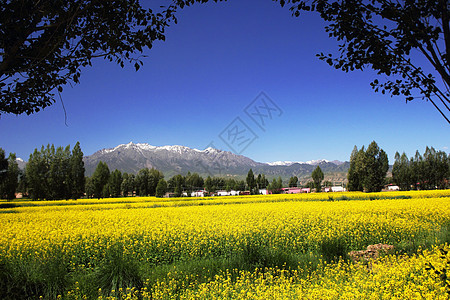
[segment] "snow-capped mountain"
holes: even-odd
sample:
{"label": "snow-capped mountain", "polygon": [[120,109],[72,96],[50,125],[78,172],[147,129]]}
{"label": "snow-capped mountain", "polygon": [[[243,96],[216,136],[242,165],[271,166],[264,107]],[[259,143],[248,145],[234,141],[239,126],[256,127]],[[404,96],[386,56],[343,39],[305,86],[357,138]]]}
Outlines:
{"label": "snow-capped mountain", "polygon": [[295,164],[300,164],[317,165],[322,163],[326,163],[330,162],[330,161],[323,159],[319,159],[321,160],[312,160],[304,162],[299,161],[293,162],[295,161],[283,161],[269,162],[266,164],[273,166],[289,166]]}
{"label": "snow-capped mountain", "polygon": [[26,165],[26,163],[23,159],[19,158],[16,158],[16,161],[18,165],[19,169],[24,170]]}
{"label": "snow-capped mountain", "polygon": [[337,160],[330,161],[325,159],[321,159],[317,160],[312,160],[304,162],[299,161],[295,162],[291,161],[282,161],[268,162],[267,164],[271,166],[290,166],[294,164],[303,164],[312,165],[314,166],[326,163],[332,163],[336,165],[340,165],[345,163],[344,162]]}
{"label": "snow-capped mountain", "polygon": [[145,143],[130,143],[126,144],[122,144],[110,149],[103,149],[85,158],[86,175],[90,176],[94,171],[98,163],[102,161],[108,165],[111,171],[117,169],[123,172],[135,173],[144,168],[155,168],[163,172],[168,176],[176,174],[186,174],[189,170],[191,173],[196,172],[203,175],[218,175],[225,176],[230,175],[245,176],[251,167],[255,174],[263,173],[269,175],[286,177],[293,176],[301,176],[310,174],[316,165],[320,165],[324,172],[341,172],[346,171],[348,165],[338,161],[318,160],[303,162],[280,161],[271,163],[261,163],[244,156],[235,154],[231,152],[219,150],[210,147],[204,150],[194,149],[187,147],[178,145],[168,146],[155,146]]}
{"label": "snow-capped mountain", "polygon": [[200,150],[178,145],[170,146],[154,146],[144,143],[136,143],[123,144],[113,148],[100,150],[90,156],[85,157],[85,168],[88,175],[92,174],[99,161],[105,162],[111,170],[118,169],[124,172],[135,173],[144,168],[155,168],[169,174],[187,173],[188,171],[203,174],[234,174],[244,172],[248,172],[248,168],[253,168],[266,165],[265,164],[256,162],[242,155],[237,155],[227,151],[218,150],[210,147],[204,150]]}

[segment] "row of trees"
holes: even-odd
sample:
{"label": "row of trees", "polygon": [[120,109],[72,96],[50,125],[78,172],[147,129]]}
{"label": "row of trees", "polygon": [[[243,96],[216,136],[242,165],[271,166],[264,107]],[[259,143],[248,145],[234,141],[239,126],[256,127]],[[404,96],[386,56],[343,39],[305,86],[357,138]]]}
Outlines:
{"label": "row of trees", "polygon": [[444,151],[437,151],[432,147],[426,147],[424,154],[422,156],[417,150],[414,157],[408,158],[404,151],[401,156],[398,151],[395,155],[395,161],[392,172],[393,178],[393,182],[400,187],[401,190],[420,189],[425,189],[446,188],[448,184],[448,179],[450,176],[450,158]]}
{"label": "row of trees", "polygon": [[282,185],[280,178],[270,185],[264,174],[254,175],[251,169],[248,173],[246,180],[239,180],[232,178],[213,177],[209,176],[205,179],[197,173],[189,173],[185,176],[179,174],[172,177],[166,181],[162,172],[154,168],[150,169],[146,168],[142,169],[135,175],[121,172],[117,169],[111,172],[105,162],[100,162],[97,166],[92,176],[86,179],[86,197],[93,198],[112,197],[127,196],[134,193],[139,196],[162,196],[167,192],[174,193],[174,196],[181,196],[184,192],[190,195],[193,191],[205,189],[209,193],[213,193],[219,190],[224,190],[228,191],[235,190],[243,191],[247,189],[254,193],[258,193],[258,189],[270,187],[274,189],[281,189]]}
{"label": "row of trees", "polygon": [[[305,186],[303,187],[314,189],[318,192],[321,191],[322,185],[322,182],[324,178],[324,174],[319,165],[313,171],[311,175],[312,177],[312,181],[307,182]],[[297,187],[299,183],[298,176],[294,176],[289,179],[288,187]],[[329,181],[325,181],[323,184],[325,186],[330,186],[333,184]]]}
{"label": "row of trees", "polygon": [[[145,196],[163,196],[166,192],[170,192],[179,197],[185,192],[189,195],[194,191],[203,189],[212,194],[218,190],[233,190],[242,191],[247,190],[254,194],[258,194],[260,189],[267,189],[273,193],[277,193],[281,191],[283,184],[281,177],[275,178],[270,183],[263,173],[256,176],[250,168],[245,180],[209,176],[205,179],[197,173],[189,173],[185,175],[175,175],[166,181],[162,172],[153,168],[140,170],[136,175],[122,172],[118,170],[110,171],[106,163],[100,162],[91,177],[86,178],[82,151],[78,142],[71,151],[70,146],[56,148],[52,145],[42,146],[40,152],[37,148],[31,155],[24,171],[20,170],[14,153],[10,153],[7,158],[4,150],[0,148],[0,197],[6,199],[14,199],[18,188],[33,199],[76,199],[85,195],[90,198],[115,197],[132,195]],[[443,152],[427,147],[422,156],[417,150],[414,157],[408,158],[404,152],[401,156],[397,151],[392,172],[392,182],[399,186],[401,190],[446,188],[449,182],[450,172],[450,156]],[[389,166],[386,153],[373,141],[366,150],[364,146],[359,150],[355,145],[350,158],[350,166],[348,172],[348,190],[353,191],[377,192],[381,190],[387,182],[386,176]],[[312,180],[306,186],[320,191],[324,177],[322,169],[318,165],[312,173]],[[289,179],[289,187],[298,187],[298,178],[294,176]],[[324,186],[330,186],[331,182],[325,182]]]}
{"label": "row of trees", "polygon": [[29,195],[33,200],[42,199],[78,199],[84,195],[85,181],[85,171],[83,159],[83,153],[78,141],[71,151],[69,146],[64,148],[60,146],[56,148],[52,145],[43,146],[40,151],[36,149],[30,156],[23,176],[21,180],[23,186],[22,190],[27,191]]}
{"label": "row of trees", "polygon": [[347,177],[348,179],[348,191],[356,191],[377,192],[382,190],[385,184],[385,180],[389,165],[387,154],[379,147],[374,140],[365,151],[364,145],[360,150],[355,145],[350,157],[350,164]]}
{"label": "row of trees", "polygon": [[[112,197],[127,196],[134,193],[139,196],[162,196],[167,192],[173,193],[175,197],[182,196],[184,192],[189,195],[194,191],[199,190],[205,190],[211,194],[219,190],[232,191],[230,190],[243,191],[248,191],[252,194],[259,194],[259,190],[266,189],[275,194],[280,192],[283,187],[282,177],[274,178],[270,184],[264,173],[255,175],[250,168],[245,181],[232,178],[213,177],[209,176],[205,179],[197,173],[189,173],[185,176],[179,174],[172,177],[166,181],[162,172],[153,168],[151,169],[146,168],[139,171],[137,175],[125,173],[122,173],[118,170],[110,172],[106,163],[100,162],[91,178],[87,178],[86,185],[86,195],[90,198]],[[309,187],[314,188],[319,192],[321,189],[321,182],[325,176],[319,166],[313,171],[313,180]],[[298,178],[294,176],[290,180],[290,186],[297,186]]]}
{"label": "row of trees", "polygon": [[117,197],[122,195],[127,196],[134,193],[140,196],[154,196],[156,193],[158,182],[165,177],[161,172],[155,169],[142,169],[135,175],[133,174],[123,173],[119,170],[110,171],[106,163],[100,161],[95,170],[92,176],[86,179],[86,196],[90,198]]}

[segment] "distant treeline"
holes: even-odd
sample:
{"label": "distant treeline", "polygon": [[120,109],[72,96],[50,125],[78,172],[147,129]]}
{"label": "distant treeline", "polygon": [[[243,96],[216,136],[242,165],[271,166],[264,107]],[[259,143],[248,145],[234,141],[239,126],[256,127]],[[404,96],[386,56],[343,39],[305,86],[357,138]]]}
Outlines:
{"label": "distant treeline", "polygon": [[393,182],[400,187],[401,190],[420,189],[443,189],[449,187],[450,169],[450,157],[444,151],[437,151],[432,147],[427,147],[423,155],[416,151],[415,156],[408,159],[407,155],[403,152],[401,156],[398,151],[395,155],[395,161],[392,172],[393,178]]}
{"label": "distant treeline", "polygon": [[[162,196],[168,192],[173,194],[177,198],[184,194],[190,196],[192,192],[200,190],[205,190],[209,193],[214,193],[219,190],[225,190],[229,191],[233,190],[240,191],[266,188],[270,184],[263,173],[255,177],[250,169],[247,181],[228,178],[213,177],[209,176],[205,179],[197,173],[192,173],[188,172],[186,176],[178,174],[172,177],[166,181],[162,172],[154,168],[150,169],[146,168],[142,169],[135,175],[133,174],[123,173],[116,169],[111,173],[106,163],[100,162],[97,166],[92,176],[86,180],[86,196],[91,198],[115,197],[136,195],[139,196]],[[253,180],[249,177],[253,175]]]}
{"label": "distant treeline", "polygon": [[10,199],[14,199],[17,190],[27,195],[34,200],[43,199],[51,200],[56,199],[78,199],[84,195],[85,185],[85,171],[83,159],[83,154],[79,143],[76,144],[71,151],[69,146],[56,148],[52,145],[42,146],[40,151],[35,149],[29,158],[25,171],[19,170],[15,154],[11,153],[7,161],[5,158],[4,150],[0,148],[0,175],[3,174],[1,180],[0,189],[2,198]]}
{"label": "distant treeline", "polygon": [[[136,174],[123,173],[119,170],[110,171],[106,163],[100,161],[91,177],[85,177],[85,169],[80,145],[78,141],[71,151],[70,146],[56,148],[52,145],[42,146],[40,150],[36,149],[30,156],[25,170],[20,170],[17,163],[15,154],[11,152],[7,158],[4,150],[0,148],[0,199],[12,199],[16,198],[16,192],[20,192],[34,200],[71,199],[77,199],[81,197],[96,198],[131,196],[163,196],[168,192],[175,196],[191,195],[193,191],[204,190],[210,194],[220,190],[231,191],[248,191],[252,194],[257,194],[262,189],[267,189],[273,193],[279,193],[283,187],[283,183],[280,177],[269,182],[264,174],[254,175],[250,168],[246,180],[208,176],[205,180],[200,174],[189,172],[185,175],[176,175],[166,180],[162,172],[153,168],[142,169]],[[379,191],[388,183],[398,185],[402,190],[419,189],[440,189],[449,187],[450,169],[450,157],[447,153],[427,147],[422,156],[417,150],[414,157],[408,158],[406,154],[396,153],[391,177],[385,178],[389,167],[387,154],[373,141],[367,149],[355,147],[350,157],[350,167],[348,171],[348,190],[372,192]],[[325,182],[321,184],[323,173],[317,182],[310,182],[305,185],[320,191],[320,186],[331,186],[331,182]],[[288,187],[294,187],[298,186],[298,179],[295,175],[289,179]]]}

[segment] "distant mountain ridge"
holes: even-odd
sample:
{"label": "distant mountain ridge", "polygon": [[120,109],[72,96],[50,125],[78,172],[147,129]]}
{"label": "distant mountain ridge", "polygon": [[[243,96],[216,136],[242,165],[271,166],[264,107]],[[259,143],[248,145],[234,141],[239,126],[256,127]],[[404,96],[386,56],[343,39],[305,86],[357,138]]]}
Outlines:
{"label": "distant mountain ridge", "polygon": [[154,146],[144,143],[131,143],[126,144],[122,144],[112,148],[100,150],[91,155],[84,158],[86,173],[87,176],[91,176],[100,161],[106,162],[111,171],[117,169],[123,172],[136,173],[141,169],[146,168],[155,168],[161,171],[168,177],[178,174],[186,174],[189,170],[191,173],[196,172],[204,176],[245,176],[251,167],[255,174],[263,173],[271,177],[280,176],[284,178],[292,176],[297,176],[302,177],[310,175],[314,168],[319,165],[325,173],[336,172],[346,172],[349,166],[349,162],[329,161],[324,159],[305,162],[280,162],[265,163],[257,162],[247,157],[230,152],[216,149],[210,147],[204,150],[195,149],[179,145],[169,146]]}
{"label": "distant mountain ridge", "polygon": [[344,164],[344,162],[336,160],[330,161],[323,159],[319,159],[321,160],[314,160],[303,162],[282,161],[270,162],[266,163],[271,166],[288,166],[292,165],[296,163],[299,164],[318,165],[322,163],[330,163],[330,162],[335,164],[338,165]]}

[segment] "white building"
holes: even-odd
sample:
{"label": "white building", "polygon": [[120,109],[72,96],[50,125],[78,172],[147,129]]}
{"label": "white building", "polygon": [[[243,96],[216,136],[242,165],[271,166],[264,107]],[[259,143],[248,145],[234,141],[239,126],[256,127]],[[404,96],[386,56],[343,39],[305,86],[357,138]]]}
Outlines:
{"label": "white building", "polygon": [[259,189],[258,193],[262,195],[267,195],[268,193],[267,189]]}
{"label": "white building", "polygon": [[222,190],[221,191],[217,191],[217,196],[234,196],[239,195],[239,191],[232,190],[228,192],[229,191]]}
{"label": "white building", "polygon": [[191,197],[205,197],[206,193],[206,191],[204,190],[198,190],[200,191],[195,191],[191,193]]}
{"label": "white building", "polygon": [[343,187],[339,186],[333,186],[332,188],[331,186],[331,191],[334,192],[344,192],[347,190]]}
{"label": "white building", "polygon": [[399,186],[395,185],[391,185],[389,186],[388,187],[388,191],[398,191],[400,190]]}

